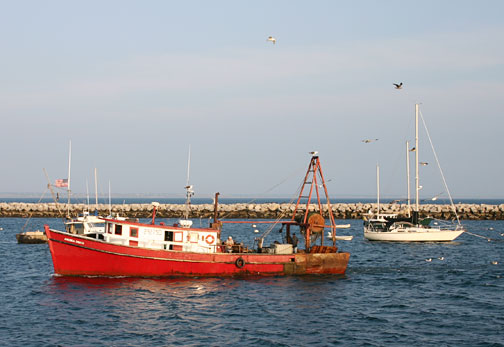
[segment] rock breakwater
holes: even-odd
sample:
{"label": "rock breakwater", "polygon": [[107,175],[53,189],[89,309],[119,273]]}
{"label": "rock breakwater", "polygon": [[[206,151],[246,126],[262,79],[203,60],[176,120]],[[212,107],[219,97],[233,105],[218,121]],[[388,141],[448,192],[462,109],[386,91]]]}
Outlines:
{"label": "rock breakwater", "polygon": [[[283,203],[283,204],[274,203],[252,204],[238,203],[236,204],[219,204],[219,214],[220,218],[234,219],[238,218],[249,219],[262,218],[266,219],[284,217],[289,219],[296,205]],[[0,203],[0,217],[60,217],[67,212],[67,204],[43,203],[27,203],[13,202],[11,203]],[[460,219],[473,220],[504,220],[504,204],[499,205],[477,204],[457,204],[455,206]],[[335,218],[340,219],[361,219],[363,215],[376,208],[376,204],[364,203],[336,203],[332,207]],[[149,218],[152,214],[153,208],[152,204],[116,204],[111,206],[111,211],[127,217],[140,218]],[[428,216],[438,219],[449,220],[456,217],[450,205],[427,204],[420,207],[420,217]],[[185,210],[184,204],[160,204],[157,209],[157,216],[163,218],[180,218]],[[191,218],[209,218],[213,216],[213,204],[197,204],[191,206]],[[380,204],[382,213],[400,213],[405,211],[407,206],[403,204]],[[69,204],[70,215],[76,215],[87,209],[85,204]],[[98,207],[98,214],[104,216],[109,215],[109,205],[101,204]],[[317,205],[310,205],[309,210],[315,210]],[[327,214],[327,206],[325,210]]]}

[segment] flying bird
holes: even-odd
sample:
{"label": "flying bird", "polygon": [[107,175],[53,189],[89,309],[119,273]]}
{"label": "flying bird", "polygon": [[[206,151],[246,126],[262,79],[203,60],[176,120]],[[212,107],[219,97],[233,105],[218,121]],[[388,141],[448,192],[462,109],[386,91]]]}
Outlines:
{"label": "flying bird", "polygon": [[313,151],[308,153],[312,155],[312,156],[316,156],[318,153],[318,151]]}
{"label": "flying bird", "polygon": [[393,85],[395,86],[395,89],[402,89],[403,83],[402,82],[398,84],[394,83]]}
{"label": "flying bird", "polygon": [[442,261],[446,258],[443,257],[439,257],[437,258]]}
{"label": "flying bird", "polygon": [[276,39],[274,37],[270,36],[269,36],[267,40],[267,41],[271,41],[273,44],[276,44]]}
{"label": "flying bird", "polygon": [[432,262],[432,258],[427,258],[429,259],[425,259],[426,262]]}
{"label": "flying bird", "polygon": [[492,261],[491,264],[496,265],[498,265],[498,262],[496,261]]}
{"label": "flying bird", "polygon": [[361,141],[364,143],[369,143],[380,140],[378,139],[365,139]]}
{"label": "flying bird", "polygon": [[414,147],[410,149],[410,152],[412,152],[416,151],[416,148]]}
{"label": "flying bird", "polygon": [[428,164],[428,162],[420,162],[419,164],[423,166],[427,166]]}

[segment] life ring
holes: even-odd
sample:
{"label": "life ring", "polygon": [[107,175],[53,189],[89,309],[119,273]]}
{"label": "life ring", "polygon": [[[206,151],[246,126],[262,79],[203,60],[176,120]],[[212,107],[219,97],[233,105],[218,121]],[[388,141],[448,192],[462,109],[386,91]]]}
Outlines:
{"label": "life ring", "polygon": [[210,245],[214,243],[215,239],[215,237],[214,236],[210,234],[211,235],[207,235],[205,239],[205,241],[208,242],[206,243]]}
{"label": "life ring", "polygon": [[243,268],[245,265],[246,264],[244,259],[241,257],[240,257],[236,259],[235,264],[238,268]]}

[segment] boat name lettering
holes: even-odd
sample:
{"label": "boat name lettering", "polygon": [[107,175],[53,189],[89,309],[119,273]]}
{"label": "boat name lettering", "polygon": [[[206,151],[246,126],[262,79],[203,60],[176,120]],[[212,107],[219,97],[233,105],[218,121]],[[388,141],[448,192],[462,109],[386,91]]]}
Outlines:
{"label": "boat name lettering", "polygon": [[84,242],[72,239],[66,238],[64,238],[64,241],[66,241],[78,244],[84,245]]}
{"label": "boat name lettering", "polygon": [[143,231],[145,235],[163,235],[163,231],[158,229],[150,228],[144,228]]}

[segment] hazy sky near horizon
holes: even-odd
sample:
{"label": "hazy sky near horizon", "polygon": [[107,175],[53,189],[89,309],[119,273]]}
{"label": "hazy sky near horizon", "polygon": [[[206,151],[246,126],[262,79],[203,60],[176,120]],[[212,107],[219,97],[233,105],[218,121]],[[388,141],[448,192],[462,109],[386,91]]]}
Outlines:
{"label": "hazy sky near horizon", "polygon": [[[195,185],[196,197],[208,197],[218,190],[224,197],[239,194],[293,196],[305,173],[312,150],[318,150],[332,197],[372,197],[375,193],[375,165],[381,166],[381,191],[384,196],[406,196],[405,167],[405,140],[414,141],[414,105],[419,102],[450,189],[455,197],[504,198],[502,147],[504,96],[504,1],[160,1],[4,1],[0,2],[0,120],[1,169],[0,192],[42,192],[47,184],[42,169],[46,168],[51,179],[67,178],[68,144],[72,141],[72,191],[85,193],[87,180],[92,191],[94,167],[98,169],[100,193],[107,192],[110,180],[112,193],[166,193],[176,197],[184,194],[188,149],[191,145],[191,183]],[[426,136],[421,130],[420,156],[430,165],[421,167],[422,196],[427,198],[445,191]],[[394,90],[392,83],[404,82],[403,90]],[[271,35],[278,39],[275,45],[265,40]],[[367,144],[360,141],[369,138],[380,140]]]}

